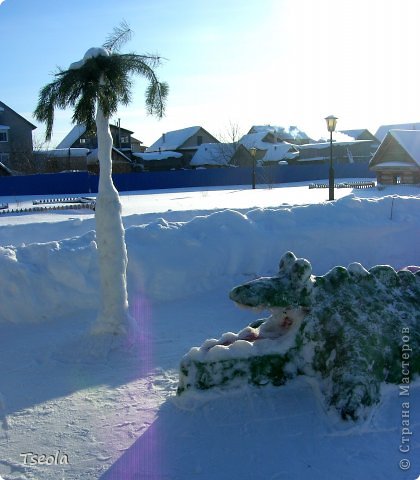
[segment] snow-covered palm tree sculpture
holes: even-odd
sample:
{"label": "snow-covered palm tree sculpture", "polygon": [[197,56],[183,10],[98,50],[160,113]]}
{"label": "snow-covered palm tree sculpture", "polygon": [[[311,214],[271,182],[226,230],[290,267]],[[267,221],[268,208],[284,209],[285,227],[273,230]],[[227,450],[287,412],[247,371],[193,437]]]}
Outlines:
{"label": "snow-covered palm tree sculpture", "polygon": [[74,107],[72,121],[77,124],[84,124],[87,131],[93,130],[96,124],[100,173],[95,215],[102,299],[99,315],[93,328],[93,334],[126,334],[129,324],[128,301],[126,275],[127,257],[124,228],[122,223],[120,198],[111,178],[112,168],[112,139],[109,127],[109,119],[117,110],[119,104],[127,105],[130,101],[131,83],[130,77],[135,74],[145,77],[149,83],[146,92],[146,108],[150,114],[162,117],[168,90],[167,84],[159,81],[154,70],[161,62],[161,58],[156,55],[120,54],[119,47],[131,37],[131,30],[125,22],[115,29],[101,48],[89,48],[82,60],[74,63],[66,70],[59,69],[55,76],[55,80],[42,88],[34,115],[39,121],[46,122],[46,139],[51,139],[55,108]]}

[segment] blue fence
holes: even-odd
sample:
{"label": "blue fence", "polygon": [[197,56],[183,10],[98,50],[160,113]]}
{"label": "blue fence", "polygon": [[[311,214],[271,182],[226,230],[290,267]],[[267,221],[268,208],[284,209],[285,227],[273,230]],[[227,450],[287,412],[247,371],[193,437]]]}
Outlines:
{"label": "blue fence", "polygon": [[[173,171],[149,172],[122,174],[117,174],[113,176],[116,188],[120,191],[128,191],[177,188],[222,186],[235,185],[250,185],[252,181],[252,168],[222,168],[218,169],[181,170]],[[73,172],[71,173],[46,174],[23,176],[0,177],[0,196],[65,194],[81,194],[96,193],[98,186],[98,176],[83,172]],[[322,180],[328,178],[328,165],[290,165],[256,168],[256,180],[258,184],[277,184],[294,182]],[[335,178],[374,178],[374,173],[369,170],[367,164],[344,164],[335,166]]]}

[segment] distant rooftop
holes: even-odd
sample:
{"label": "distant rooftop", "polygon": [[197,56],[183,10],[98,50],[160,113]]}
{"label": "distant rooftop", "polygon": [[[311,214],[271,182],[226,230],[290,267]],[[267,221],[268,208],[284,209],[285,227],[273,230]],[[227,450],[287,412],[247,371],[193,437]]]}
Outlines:
{"label": "distant rooftop", "polygon": [[274,133],[278,135],[283,139],[295,140],[304,141],[310,142],[311,140],[309,136],[304,132],[295,126],[287,126],[287,127],[267,125],[256,125],[251,127],[249,133],[266,132],[270,132]]}
{"label": "distant rooftop", "polygon": [[383,141],[387,134],[390,130],[420,130],[420,122],[417,122],[413,123],[398,124],[392,125],[384,125],[380,127],[379,128],[375,134],[375,137],[381,142]]}
{"label": "distant rooftop", "polygon": [[80,125],[75,125],[72,129],[63,139],[56,147],[56,149],[70,148],[86,131],[86,126],[83,124],[78,124]]}
{"label": "distant rooftop", "polygon": [[246,149],[255,148],[259,149],[264,150],[268,149],[269,145],[271,145],[274,143],[263,140],[268,136],[268,134],[273,132],[265,130],[261,130],[263,131],[258,131],[244,135],[239,141],[238,143],[243,145]]}
{"label": "distant rooftop", "polygon": [[194,126],[185,128],[164,133],[156,142],[146,149],[147,153],[162,150],[176,150],[185,143],[188,139],[194,135],[200,130],[201,126]]}

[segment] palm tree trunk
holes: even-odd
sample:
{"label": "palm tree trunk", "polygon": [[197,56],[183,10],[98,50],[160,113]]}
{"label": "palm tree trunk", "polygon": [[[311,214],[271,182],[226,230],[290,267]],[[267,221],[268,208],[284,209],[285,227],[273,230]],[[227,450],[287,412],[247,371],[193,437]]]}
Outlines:
{"label": "palm tree trunk", "polygon": [[96,228],[96,237],[99,259],[99,267],[101,290],[101,302],[99,314],[93,329],[93,334],[123,334],[127,332],[129,318],[126,274],[127,264],[127,253],[125,241],[125,232],[121,216],[121,205],[119,195],[113,183],[111,175],[112,171],[112,138],[109,127],[109,120],[104,114],[98,102],[96,121],[98,145],[98,154],[100,170],[98,191],[95,214]]}

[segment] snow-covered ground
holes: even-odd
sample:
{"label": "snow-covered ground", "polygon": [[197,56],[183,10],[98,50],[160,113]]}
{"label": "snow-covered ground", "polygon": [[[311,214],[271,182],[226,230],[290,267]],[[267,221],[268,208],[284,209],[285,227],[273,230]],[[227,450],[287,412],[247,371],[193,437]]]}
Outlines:
{"label": "snow-covered ground", "polygon": [[[219,338],[223,332],[239,330],[263,314],[238,309],[227,297],[231,287],[257,276],[275,273],[279,259],[287,249],[310,260],[315,274],[323,274],[334,266],[358,261],[366,267],[387,263],[397,268],[420,263],[420,188],[399,186],[364,190],[336,189],[336,202],[327,202],[328,191],[300,184],[255,190],[244,187],[225,189],[132,192],[121,195],[129,260],[128,275],[129,296],[132,314],[140,326],[139,353],[122,350],[109,354],[87,335],[98,305],[98,271],[93,212],[86,210],[68,210],[0,216],[0,478],[5,480],[120,479],[215,479],[414,480],[420,476],[420,382],[412,379],[408,397],[399,396],[400,389],[394,385],[384,386],[382,402],[366,422],[355,425],[345,424],[324,409],[311,382],[302,377],[280,388],[247,388],[234,392],[175,396],[180,358],[193,346],[201,345],[206,338]],[[0,198],[12,208],[28,206],[36,197]]]}

